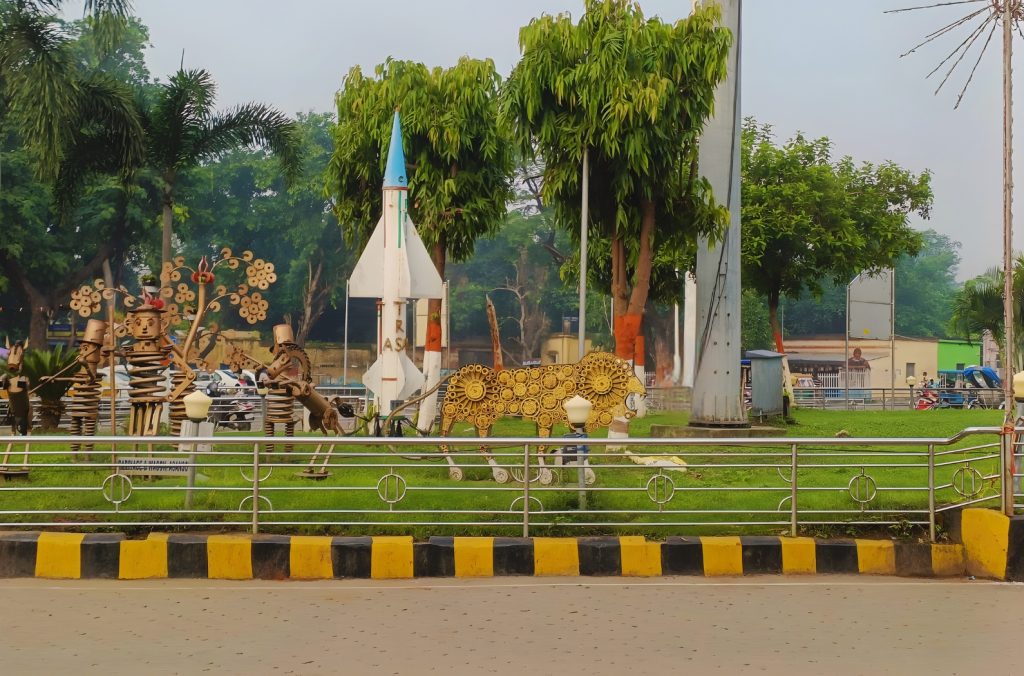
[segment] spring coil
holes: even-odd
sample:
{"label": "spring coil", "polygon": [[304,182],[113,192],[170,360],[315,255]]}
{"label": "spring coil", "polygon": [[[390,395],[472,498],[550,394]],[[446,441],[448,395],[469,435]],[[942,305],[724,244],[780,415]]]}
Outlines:
{"label": "spring coil", "polygon": [[279,386],[272,384],[266,397],[266,422],[271,423],[294,424],[295,420],[294,413],[294,399],[284,387]]}
{"label": "spring coil", "polygon": [[[182,423],[187,417],[185,412],[184,397],[190,394],[196,390],[194,380],[190,385],[183,390],[178,397],[171,401],[169,407],[170,433],[173,436],[179,436]],[[176,390],[179,385],[185,378],[185,371],[178,370],[172,375],[171,382],[171,387],[172,391]]]}
{"label": "spring coil", "polygon": [[[101,386],[98,380],[91,378],[86,370],[79,372],[74,379],[74,391],[68,408],[70,413],[72,434],[76,436],[94,436],[96,432],[98,413],[101,396]],[[84,446],[76,443],[71,445],[72,452],[77,452]],[[86,452],[92,451],[92,444],[84,445]]]}
{"label": "spring coil", "polygon": [[165,392],[163,384],[163,377],[161,373],[164,368],[162,364],[163,356],[161,352],[129,352],[127,357],[130,389],[129,396],[132,402],[149,402],[161,400]]}

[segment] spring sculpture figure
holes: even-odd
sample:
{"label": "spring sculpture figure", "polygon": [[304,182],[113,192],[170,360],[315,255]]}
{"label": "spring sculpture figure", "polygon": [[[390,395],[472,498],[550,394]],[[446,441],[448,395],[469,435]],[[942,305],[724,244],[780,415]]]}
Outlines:
{"label": "spring sculpture figure", "polygon": [[[103,357],[102,351],[108,324],[102,320],[90,319],[78,346],[79,350],[76,362],[79,368],[71,379],[73,383],[69,408],[72,436],[94,436],[96,432],[101,394],[101,384],[96,370]],[[91,444],[82,445],[78,443],[72,443],[71,448],[73,458],[77,458],[80,452],[90,453],[93,449]]]}

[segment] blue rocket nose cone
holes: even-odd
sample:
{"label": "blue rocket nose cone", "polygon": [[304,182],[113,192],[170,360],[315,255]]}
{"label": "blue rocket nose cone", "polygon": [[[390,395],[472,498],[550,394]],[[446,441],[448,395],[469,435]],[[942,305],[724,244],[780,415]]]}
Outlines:
{"label": "blue rocket nose cone", "polygon": [[384,188],[407,187],[406,168],[404,154],[400,119],[397,109],[394,114],[391,138],[388,153],[383,185]]}

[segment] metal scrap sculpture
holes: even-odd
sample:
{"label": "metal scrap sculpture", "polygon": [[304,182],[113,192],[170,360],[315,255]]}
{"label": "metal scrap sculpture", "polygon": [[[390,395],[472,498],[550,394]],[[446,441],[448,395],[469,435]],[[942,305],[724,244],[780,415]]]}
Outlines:
{"label": "metal scrap sculpture", "polygon": [[[8,403],[8,417],[11,424],[12,434],[26,437],[30,434],[33,412],[29,396],[29,380],[21,374],[24,352],[24,345],[20,340],[11,345],[8,342],[7,374],[0,375],[0,387],[7,393]],[[22,475],[27,473],[29,444],[25,442],[22,470],[11,470],[7,467],[14,445],[12,441],[7,446],[0,467],[0,473],[7,475]]]}
{"label": "metal scrap sculpture", "polygon": [[[229,248],[223,248],[212,266],[204,255],[195,268],[187,266],[182,256],[165,263],[160,276],[161,287],[144,290],[140,296],[133,295],[124,287],[108,288],[101,279],[81,287],[72,294],[71,307],[84,317],[100,312],[101,299],[113,301],[120,296],[128,316],[123,324],[110,323],[108,329],[112,334],[108,345],[114,346],[117,337],[131,336],[131,341],[120,354],[128,363],[131,411],[128,433],[133,436],[157,435],[163,403],[170,402],[171,433],[176,434],[185,417],[183,398],[194,389],[195,372],[191,364],[197,362],[206,369],[210,366],[196,359],[196,338],[207,314],[221,311],[222,300],[238,308],[239,315],[251,324],[266,318],[268,303],[260,293],[277,280],[273,264],[257,258],[249,250],[236,257]],[[209,289],[217,279],[214,273],[221,265],[232,271],[244,266],[246,282],[231,288],[223,284],[214,287],[211,299]],[[184,319],[189,322],[186,337],[180,346],[169,338],[170,328]],[[172,377],[172,391],[168,394],[164,385],[163,371],[171,361],[178,369]],[[184,274],[188,275],[194,287],[181,280]]]}
{"label": "metal scrap sculpture", "polygon": [[[608,426],[616,416],[630,418],[636,414],[629,406],[630,395],[641,395],[646,391],[628,362],[609,353],[592,352],[575,364],[564,364],[497,371],[482,365],[465,365],[451,377],[441,408],[440,435],[448,436],[456,422],[467,421],[474,426],[479,436],[488,436],[495,421],[504,415],[517,416],[536,422],[540,437],[549,438],[555,424],[567,423],[563,402],[577,394],[590,401],[593,406],[585,427],[587,431]],[[484,453],[496,482],[505,483],[510,479],[508,472],[499,466],[489,453]],[[448,452],[448,446],[442,446],[452,480],[463,480],[463,471]],[[540,482],[546,485],[552,483],[553,475],[540,458]]]}
{"label": "metal scrap sculpture", "polygon": [[[311,365],[307,354],[295,342],[291,325],[280,324],[273,327],[274,344],[270,350],[275,357],[272,363],[265,364],[236,348],[229,355],[229,367],[237,373],[246,368],[252,369],[258,374],[259,386],[267,388],[267,407],[264,419],[264,436],[275,436],[278,425],[283,425],[286,437],[293,437],[297,421],[294,404],[298,402],[308,411],[310,428],[321,431],[325,436],[344,435],[338,408],[341,400],[337,396],[330,401],[318,392],[312,384]],[[323,456],[321,465],[317,467],[324,444],[318,445],[309,463],[309,467],[300,475],[310,478],[324,478],[329,475],[325,468],[334,447],[332,442]],[[298,379],[289,377],[286,372],[294,366],[299,367]],[[267,445],[267,450],[273,453],[274,445]],[[285,452],[291,452],[291,444],[285,446]]]}
{"label": "metal scrap sculpture", "polygon": [[[265,436],[275,436],[278,424],[283,426],[285,437],[293,437],[297,421],[294,404],[298,396],[311,388],[312,374],[308,355],[295,342],[293,330],[289,324],[278,324],[273,327],[273,345],[270,350],[275,359],[268,365],[236,348],[228,357],[229,367],[238,374],[245,368],[250,368],[257,374],[258,386],[268,388],[263,426]],[[290,379],[285,373],[296,365],[299,370],[299,380]],[[285,447],[287,453],[293,448],[290,444]],[[275,447],[268,445],[268,450],[272,452]]]}
{"label": "metal scrap sculpture", "polygon": [[[79,342],[76,362],[78,369],[71,379],[73,383],[70,395],[69,411],[71,420],[71,432],[73,436],[94,436],[97,428],[101,395],[101,385],[97,369],[103,357],[104,338],[107,330],[107,322],[91,318],[87,323],[83,336]],[[72,459],[78,458],[78,452],[90,453],[93,449],[92,444],[71,443]]]}

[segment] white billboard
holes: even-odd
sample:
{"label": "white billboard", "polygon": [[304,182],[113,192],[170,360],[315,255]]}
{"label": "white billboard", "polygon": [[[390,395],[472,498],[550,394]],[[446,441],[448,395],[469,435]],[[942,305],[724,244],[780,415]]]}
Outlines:
{"label": "white billboard", "polygon": [[848,285],[848,334],[850,338],[862,339],[889,340],[893,333],[894,274],[892,268],[859,275]]}

